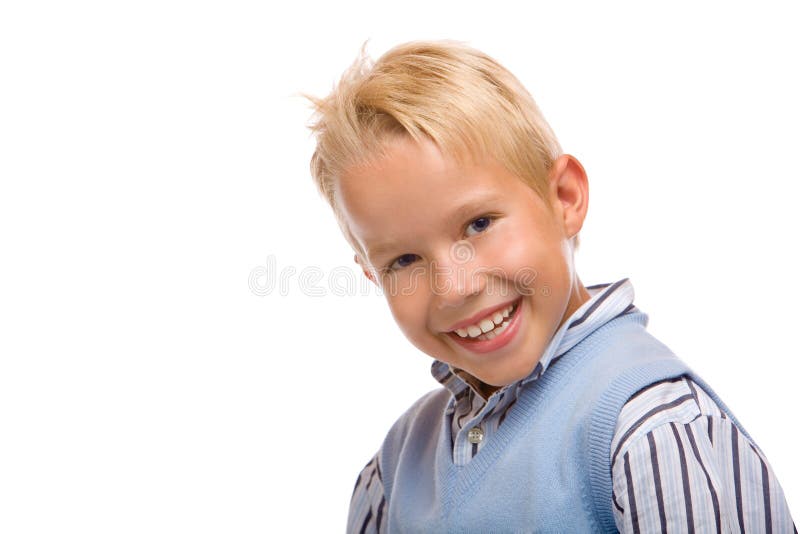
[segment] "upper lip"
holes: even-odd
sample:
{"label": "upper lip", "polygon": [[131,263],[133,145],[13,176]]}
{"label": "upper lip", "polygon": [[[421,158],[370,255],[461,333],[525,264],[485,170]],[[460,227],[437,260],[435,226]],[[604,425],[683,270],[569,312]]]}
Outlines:
{"label": "upper lip", "polygon": [[466,319],[452,325],[448,331],[451,332],[468,326],[477,324],[482,320],[490,317],[496,312],[504,309],[516,302],[519,297],[509,301],[486,308]]}

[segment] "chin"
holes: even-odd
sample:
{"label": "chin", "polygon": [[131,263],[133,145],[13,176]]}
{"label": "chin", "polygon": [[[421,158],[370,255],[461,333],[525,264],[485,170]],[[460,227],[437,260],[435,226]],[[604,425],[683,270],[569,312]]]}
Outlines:
{"label": "chin", "polygon": [[487,374],[483,373],[483,376],[473,375],[486,385],[498,388],[501,388],[513,383],[523,378],[528,375],[519,375],[516,373],[491,373]]}
{"label": "chin", "polygon": [[481,379],[482,382],[497,387],[503,387],[523,379],[530,375],[534,368],[535,368],[536,362],[531,365],[527,365],[523,368],[510,370],[504,373],[490,373],[487,375],[485,380]]}

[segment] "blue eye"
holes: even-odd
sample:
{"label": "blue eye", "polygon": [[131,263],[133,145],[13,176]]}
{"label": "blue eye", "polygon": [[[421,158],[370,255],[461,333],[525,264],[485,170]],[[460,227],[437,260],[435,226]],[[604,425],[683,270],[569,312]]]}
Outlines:
{"label": "blue eye", "polygon": [[470,229],[474,229],[476,231],[473,233],[480,233],[486,230],[490,226],[491,222],[491,217],[485,216],[474,220],[470,224],[467,229],[467,235],[475,235],[469,233]]}
{"label": "blue eye", "polygon": [[412,254],[403,254],[393,261],[389,266],[389,270],[393,270],[400,269],[406,267],[415,261],[418,255]]}

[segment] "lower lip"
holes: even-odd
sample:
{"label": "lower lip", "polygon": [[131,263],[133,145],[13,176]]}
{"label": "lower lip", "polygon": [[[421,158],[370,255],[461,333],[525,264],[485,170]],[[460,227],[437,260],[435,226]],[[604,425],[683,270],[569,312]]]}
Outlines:
{"label": "lower lip", "polygon": [[504,331],[499,335],[489,340],[475,340],[468,338],[462,338],[453,332],[449,334],[454,341],[463,347],[473,352],[482,354],[494,351],[499,349],[511,342],[519,329],[521,310],[524,301],[520,300],[510,322]]}

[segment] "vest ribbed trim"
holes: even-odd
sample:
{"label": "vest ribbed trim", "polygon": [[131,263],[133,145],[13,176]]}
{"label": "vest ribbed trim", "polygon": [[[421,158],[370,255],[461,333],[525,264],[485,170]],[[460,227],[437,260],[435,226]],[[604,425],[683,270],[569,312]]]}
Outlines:
{"label": "vest ribbed trim", "polygon": [[613,493],[611,457],[611,445],[619,413],[633,391],[634,392],[654,382],[692,373],[679,359],[671,358],[666,360],[657,361],[645,366],[631,370],[614,380],[606,393],[600,398],[592,416],[589,435],[588,458],[588,467],[595,515],[599,518],[603,531],[612,531],[616,528],[611,505]]}

